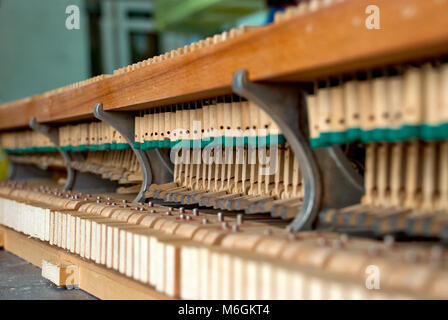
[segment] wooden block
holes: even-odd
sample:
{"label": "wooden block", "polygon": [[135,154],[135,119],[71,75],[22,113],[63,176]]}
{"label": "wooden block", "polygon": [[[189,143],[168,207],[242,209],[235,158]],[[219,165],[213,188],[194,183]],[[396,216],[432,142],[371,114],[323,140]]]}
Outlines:
{"label": "wooden block", "polygon": [[42,277],[50,281],[59,287],[73,287],[79,285],[79,270],[77,266],[69,262],[65,261],[57,262],[53,262],[45,260],[42,260]]}

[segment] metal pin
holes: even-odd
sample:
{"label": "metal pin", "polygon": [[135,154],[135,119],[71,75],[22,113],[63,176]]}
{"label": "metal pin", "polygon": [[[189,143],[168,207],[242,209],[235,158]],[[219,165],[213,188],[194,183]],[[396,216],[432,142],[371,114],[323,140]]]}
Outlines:
{"label": "metal pin", "polygon": [[336,239],[334,241],[333,239],[332,246],[335,249],[340,249],[342,246],[342,242],[340,240]]}
{"label": "metal pin", "polygon": [[184,207],[180,207],[179,209],[179,213],[184,213]]}
{"label": "metal pin", "polygon": [[378,255],[380,251],[378,247],[376,245],[372,245],[370,246],[369,246],[367,250],[369,255],[376,256]]}
{"label": "metal pin", "polygon": [[167,211],[166,214],[168,216],[172,216],[172,213],[169,211]]}
{"label": "metal pin", "polygon": [[394,236],[390,235],[386,235],[383,240],[384,244],[389,248],[391,248],[394,244],[395,240]]}
{"label": "metal pin", "polygon": [[173,211],[173,208],[172,207],[168,207],[167,210],[169,211]]}
{"label": "metal pin", "polygon": [[438,262],[438,263],[442,261],[443,255],[443,249],[441,246],[437,245],[431,247],[430,256],[431,254],[431,260],[435,261],[433,262]]}
{"label": "metal pin", "polygon": [[194,208],[193,211],[192,210],[194,216],[198,216],[199,214],[199,212],[197,208]]}
{"label": "metal pin", "polygon": [[264,230],[264,235],[268,236],[272,235],[273,231],[272,233],[272,229],[268,228]]}
{"label": "metal pin", "polygon": [[191,220],[191,216],[188,215],[184,218],[186,218],[186,220]]}
{"label": "metal pin", "polygon": [[152,208],[149,212],[151,213],[155,213],[156,211],[153,209]]}
{"label": "metal pin", "polygon": [[207,224],[208,223],[208,219],[207,218],[203,218],[202,220],[202,224]]}
{"label": "metal pin", "polygon": [[238,232],[239,230],[239,225],[237,224],[233,224],[232,227],[232,231],[234,232]]}
{"label": "metal pin", "polygon": [[320,236],[317,240],[318,245],[323,246],[325,246],[327,244],[327,240],[325,238],[321,237]]}
{"label": "metal pin", "polygon": [[152,202],[148,202],[148,204],[147,205],[151,207],[153,206],[153,203]]}
{"label": "metal pin", "polygon": [[243,223],[243,214],[237,214],[236,218],[236,222],[238,226],[241,226]]}
{"label": "metal pin", "polygon": [[182,219],[183,221],[184,217],[184,214],[180,214],[179,216],[181,220]]}
{"label": "metal pin", "polygon": [[224,218],[222,212],[218,212],[217,214],[218,220],[219,222],[223,222],[224,220]]}
{"label": "metal pin", "polygon": [[226,222],[222,222],[221,226],[222,226],[223,229],[227,229],[228,227],[228,223]]}
{"label": "metal pin", "polygon": [[341,239],[342,243],[347,243],[349,239],[349,236],[346,234],[341,234],[340,237],[340,241]]}
{"label": "metal pin", "polygon": [[418,255],[416,251],[411,249],[406,252],[405,257],[408,262],[410,262],[414,263],[418,261]]}

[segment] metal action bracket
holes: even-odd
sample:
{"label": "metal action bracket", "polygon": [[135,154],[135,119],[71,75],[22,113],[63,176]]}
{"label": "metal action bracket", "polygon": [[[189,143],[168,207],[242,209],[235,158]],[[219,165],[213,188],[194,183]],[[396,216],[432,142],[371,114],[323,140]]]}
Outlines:
{"label": "metal action bracket", "polygon": [[363,191],[361,178],[355,173],[347,159],[340,149],[334,147],[311,150],[308,139],[308,129],[305,96],[306,88],[290,84],[278,83],[266,84],[250,82],[247,77],[247,71],[239,70],[234,74],[233,83],[233,91],[258,105],[272,118],[281,129],[293,152],[298,160],[305,187],[302,206],[290,225],[291,229],[295,231],[302,230],[308,230],[312,228],[320,209],[328,207],[338,208],[359,202]]}
{"label": "metal action bracket", "polygon": [[69,155],[66,151],[61,150],[59,146],[59,133],[56,128],[41,124],[38,123],[34,117],[29,120],[29,127],[33,130],[42,134],[48,138],[53,144],[57,149],[63,158],[66,164],[67,178],[66,183],[63,188],[65,190],[70,190],[75,174],[74,169],[70,166],[71,159]]}
{"label": "metal action bracket", "polygon": [[143,151],[134,148],[135,136],[135,115],[131,112],[104,111],[101,103],[97,103],[94,108],[94,114],[96,118],[110,125],[122,135],[131,147],[137,158],[142,169],[143,177],[141,188],[137,196],[134,200],[134,202],[143,202],[145,199],[145,194],[152,182],[152,173],[150,163],[147,154]]}
{"label": "metal action bracket", "polygon": [[167,183],[173,181],[173,169],[174,165],[170,161],[169,151],[167,154],[166,150],[162,150],[157,148],[155,149],[151,149],[145,151],[150,162],[153,168],[157,169],[153,171],[153,183],[158,184],[162,184]]}
{"label": "metal action bracket", "polygon": [[13,162],[14,161],[9,160],[10,164],[10,167],[8,176],[8,180],[15,181],[51,181],[51,175],[50,173],[35,166],[31,165],[27,165]]}
{"label": "metal action bracket", "polygon": [[57,128],[41,124],[38,123],[35,118],[31,118],[28,125],[35,131],[44,135],[52,142],[54,146],[65,160],[67,173],[67,181],[63,188],[65,190],[73,190],[81,192],[111,192],[115,190],[117,186],[116,183],[106,181],[91,173],[80,172],[74,169],[71,165],[71,161],[80,156],[76,155],[73,155],[66,151],[62,150],[59,145],[59,132]]}

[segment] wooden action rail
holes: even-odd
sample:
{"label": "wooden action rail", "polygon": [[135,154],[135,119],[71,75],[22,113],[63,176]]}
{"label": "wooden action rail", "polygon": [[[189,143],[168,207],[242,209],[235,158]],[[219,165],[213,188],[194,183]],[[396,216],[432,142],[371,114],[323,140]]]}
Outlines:
{"label": "wooden action rail", "polygon": [[250,81],[313,81],[314,79],[344,72],[349,72],[437,55],[446,54],[448,37],[448,13],[446,1],[408,0],[378,0],[375,4],[380,10],[381,25],[379,30],[369,30],[365,25],[366,7],[372,3],[367,0],[347,0],[342,2],[336,1],[327,7],[284,19],[279,19],[278,23],[248,31],[241,35],[173,57],[162,62],[139,67],[127,72],[118,72],[112,76],[101,77],[84,85],[68,89],[49,96],[41,95],[9,103],[0,108],[0,130],[26,127],[30,118],[34,117],[40,122],[69,121],[84,118],[93,118],[93,107],[95,103],[102,102],[105,110],[135,110],[230,93],[233,75],[237,70],[247,69]]}

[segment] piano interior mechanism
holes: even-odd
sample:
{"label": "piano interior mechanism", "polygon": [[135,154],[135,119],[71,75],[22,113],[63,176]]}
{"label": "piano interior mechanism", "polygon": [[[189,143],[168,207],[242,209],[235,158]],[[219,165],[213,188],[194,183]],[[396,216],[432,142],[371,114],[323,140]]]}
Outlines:
{"label": "piano interior mechanism", "polygon": [[[6,249],[43,268],[43,273],[59,286],[76,285],[100,298],[221,299],[448,299],[448,52],[448,1],[422,0],[375,0],[381,16],[381,29],[367,28],[365,11],[370,2],[362,0],[310,0],[276,14],[273,24],[256,27],[239,27],[88,80],[0,106],[0,144],[7,154],[11,166],[8,180],[0,182],[0,231]],[[67,279],[53,273],[72,266],[92,278],[88,281]],[[97,273],[108,277],[116,289],[105,292],[92,276]]]}

